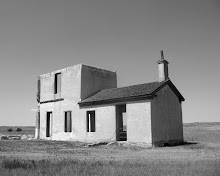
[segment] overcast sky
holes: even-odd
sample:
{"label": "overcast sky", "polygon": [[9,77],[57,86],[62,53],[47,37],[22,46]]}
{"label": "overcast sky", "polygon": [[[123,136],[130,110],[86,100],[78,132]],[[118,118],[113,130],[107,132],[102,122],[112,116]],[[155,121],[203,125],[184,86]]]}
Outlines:
{"label": "overcast sky", "polygon": [[36,80],[38,75],[81,63],[98,67],[117,71],[119,87],[149,82],[158,80],[157,62],[160,58],[160,50],[164,50],[165,59],[169,60],[169,75],[171,80],[186,99],[183,103],[183,122],[220,122],[220,68],[220,0],[214,0],[58,0],[0,0],[0,89],[1,101],[0,125],[35,125],[35,110],[37,106],[36,95]]}

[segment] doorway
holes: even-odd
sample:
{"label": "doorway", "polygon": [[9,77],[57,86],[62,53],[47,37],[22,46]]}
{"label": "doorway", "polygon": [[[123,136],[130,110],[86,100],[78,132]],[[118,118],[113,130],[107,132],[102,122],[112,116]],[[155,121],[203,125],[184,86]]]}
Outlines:
{"label": "doorway", "polygon": [[126,104],[122,104],[124,105],[116,105],[116,140],[119,141],[127,141],[127,119],[126,108]]}
{"label": "doorway", "polygon": [[46,121],[46,137],[51,137],[52,129],[51,131],[52,127],[52,112],[47,112]]}

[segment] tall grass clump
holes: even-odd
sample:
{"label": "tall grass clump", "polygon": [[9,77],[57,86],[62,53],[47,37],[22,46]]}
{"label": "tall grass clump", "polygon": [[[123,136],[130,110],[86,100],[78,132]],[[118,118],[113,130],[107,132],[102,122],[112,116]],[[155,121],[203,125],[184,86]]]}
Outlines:
{"label": "tall grass clump", "polygon": [[13,159],[15,160],[3,160],[2,163],[2,167],[6,169],[15,169],[19,168],[26,169],[30,169],[36,167],[35,161],[34,160],[28,161],[24,161],[17,159]]}

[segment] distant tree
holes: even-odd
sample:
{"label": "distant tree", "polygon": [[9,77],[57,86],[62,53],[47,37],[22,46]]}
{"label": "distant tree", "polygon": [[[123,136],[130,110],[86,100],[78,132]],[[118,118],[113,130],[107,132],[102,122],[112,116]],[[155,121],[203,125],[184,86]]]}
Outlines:
{"label": "distant tree", "polygon": [[21,132],[23,130],[21,128],[17,128],[16,130],[17,132]]}
{"label": "distant tree", "polygon": [[12,132],[14,130],[12,128],[8,128],[7,130],[8,132]]}
{"label": "distant tree", "polygon": [[1,140],[8,140],[8,137],[6,136],[1,136]]}

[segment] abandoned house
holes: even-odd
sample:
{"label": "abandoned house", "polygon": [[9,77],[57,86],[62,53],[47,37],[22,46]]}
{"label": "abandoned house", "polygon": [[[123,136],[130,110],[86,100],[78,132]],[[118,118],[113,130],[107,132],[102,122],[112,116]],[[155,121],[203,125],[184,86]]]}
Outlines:
{"label": "abandoned house", "polygon": [[143,142],[152,145],[168,143],[183,143],[182,108],[181,104],[184,99],[183,97],[168,77],[168,63],[163,56],[163,52],[161,52],[161,58],[158,62],[159,79],[155,82],[125,87],[117,88],[117,76],[115,72],[97,68],[81,64],[66,68],[42,75],[38,77],[38,90],[37,94],[38,108],[36,120],[36,138],[52,140],[66,140],[88,142],[107,142],[116,141]]}

